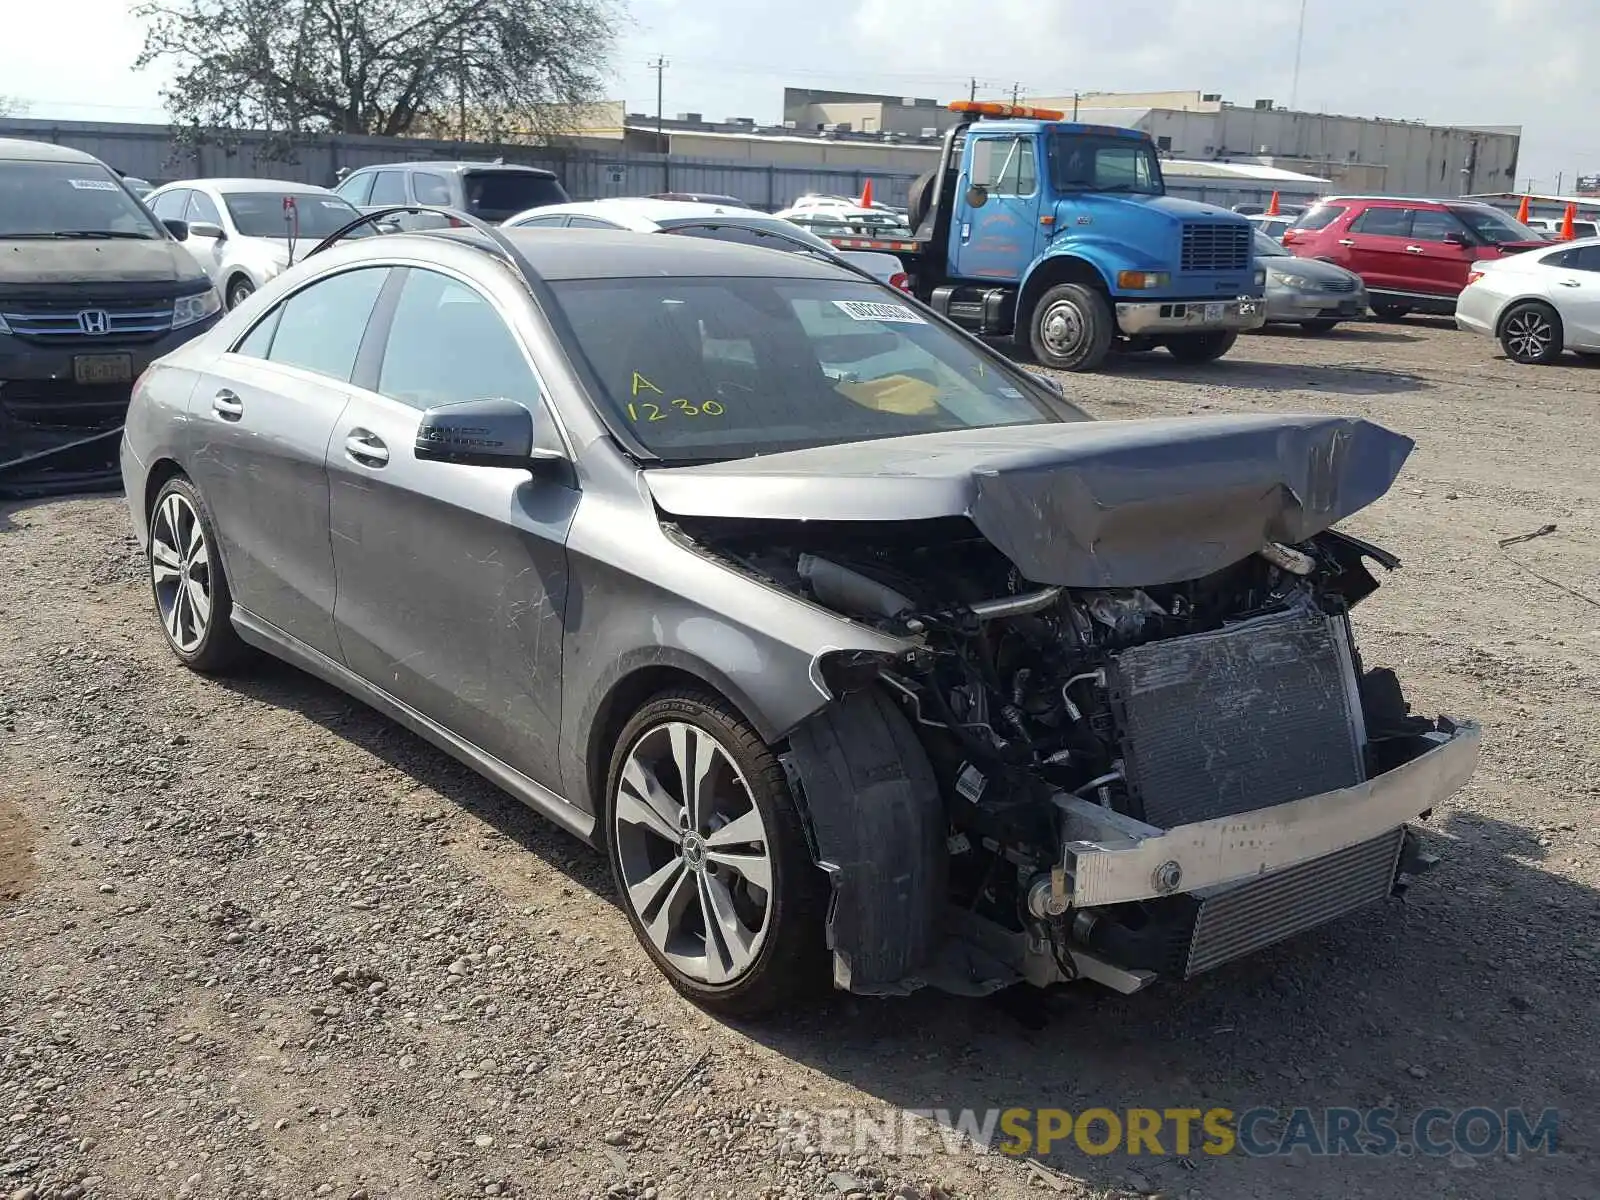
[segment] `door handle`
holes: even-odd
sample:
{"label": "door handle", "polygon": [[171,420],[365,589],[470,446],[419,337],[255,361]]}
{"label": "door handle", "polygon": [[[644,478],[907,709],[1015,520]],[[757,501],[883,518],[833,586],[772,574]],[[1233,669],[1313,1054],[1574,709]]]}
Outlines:
{"label": "door handle", "polygon": [[1354,247],[1356,243],[1354,239],[1344,238],[1346,239],[1339,239],[1338,244],[1345,247]]}
{"label": "door handle", "polygon": [[1582,287],[1581,281],[1571,279],[1562,279],[1557,282],[1562,286],[1572,288]]}
{"label": "door handle", "polygon": [[212,402],[213,412],[227,420],[237,420],[241,418],[244,410],[243,405],[237,394],[228,389],[221,389],[215,395]]}
{"label": "door handle", "polygon": [[1411,254],[1421,254],[1425,253],[1425,249],[1423,247],[1415,245],[1409,245],[1405,248],[1405,252]]}
{"label": "door handle", "polygon": [[358,428],[352,430],[347,434],[344,445],[346,454],[359,464],[371,467],[381,467],[389,461],[389,452],[384,442],[370,431]]}

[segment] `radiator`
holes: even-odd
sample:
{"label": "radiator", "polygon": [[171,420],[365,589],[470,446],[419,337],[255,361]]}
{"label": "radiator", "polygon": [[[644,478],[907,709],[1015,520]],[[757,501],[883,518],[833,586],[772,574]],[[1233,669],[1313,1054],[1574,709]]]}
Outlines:
{"label": "radiator", "polygon": [[1392,889],[1404,832],[1403,827],[1325,857],[1242,883],[1193,894],[1200,904],[1190,943],[1185,977],[1193,976],[1335,919],[1388,895]]}
{"label": "radiator", "polygon": [[1364,779],[1363,748],[1365,737],[1347,629],[1343,619],[1299,611],[1252,619],[1221,630],[1145,644],[1114,656],[1107,679],[1121,728],[1121,750],[1134,816],[1161,828],[1229,816],[1360,783]]}

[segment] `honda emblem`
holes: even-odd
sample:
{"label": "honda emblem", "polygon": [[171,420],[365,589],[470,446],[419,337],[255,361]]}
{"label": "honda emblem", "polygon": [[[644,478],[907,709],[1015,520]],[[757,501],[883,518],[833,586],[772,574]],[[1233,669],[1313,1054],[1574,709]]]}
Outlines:
{"label": "honda emblem", "polygon": [[81,332],[86,335],[101,336],[109,333],[110,319],[108,313],[103,310],[83,310],[78,313],[77,319]]}

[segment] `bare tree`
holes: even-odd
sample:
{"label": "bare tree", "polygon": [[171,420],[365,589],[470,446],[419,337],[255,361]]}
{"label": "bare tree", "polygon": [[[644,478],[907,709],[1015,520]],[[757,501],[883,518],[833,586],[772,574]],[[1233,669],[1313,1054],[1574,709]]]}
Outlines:
{"label": "bare tree", "polygon": [[25,117],[30,109],[30,104],[26,101],[14,96],[0,94],[0,117]]}
{"label": "bare tree", "polygon": [[548,135],[563,131],[565,113],[597,98],[617,22],[616,0],[145,0],[132,10],[146,25],[146,40],[135,66],[168,65],[174,78],[162,94],[176,126],[196,134],[208,130],[256,128],[282,133],[286,142],[322,132],[397,136],[423,130],[529,128]]}

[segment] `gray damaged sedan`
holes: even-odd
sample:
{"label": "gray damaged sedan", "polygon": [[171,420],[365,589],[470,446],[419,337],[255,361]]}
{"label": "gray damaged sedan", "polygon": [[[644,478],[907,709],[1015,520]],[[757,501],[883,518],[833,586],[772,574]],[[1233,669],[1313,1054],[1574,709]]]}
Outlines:
{"label": "gray damaged sedan", "polygon": [[1366,317],[1369,307],[1368,294],[1362,277],[1333,263],[1294,255],[1279,242],[1258,231],[1254,234],[1254,248],[1258,261],[1266,270],[1266,324],[1297,324],[1308,332],[1321,333],[1330,331],[1343,321]]}
{"label": "gray damaged sedan", "polygon": [[832,263],[766,249],[655,235],[472,229],[351,240],[316,252],[141,378],[127,422],[122,469],[161,624],[178,660],[203,673],[241,668],[252,649],[287,659],[389,715],[610,856],[619,900],[645,949],[676,988],[712,1010],[747,1013],[798,1000],[815,984],[890,995],[929,985],[965,994],[1086,979],[1129,993],[1160,977],[1180,981],[1393,894],[1431,861],[1410,825],[1464,784],[1478,756],[1475,725],[1412,715],[1392,672],[1362,667],[1348,616],[1397,560],[1333,527],[1386,493],[1412,443],[1364,420],[1311,415],[1093,422],[1059,393],[901,295]]}

